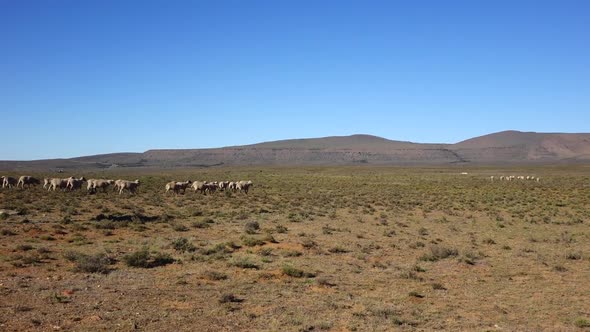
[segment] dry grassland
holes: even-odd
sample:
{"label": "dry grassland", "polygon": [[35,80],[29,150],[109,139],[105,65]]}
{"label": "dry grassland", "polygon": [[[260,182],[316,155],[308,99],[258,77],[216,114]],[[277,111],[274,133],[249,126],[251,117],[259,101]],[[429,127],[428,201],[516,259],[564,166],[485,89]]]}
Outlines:
{"label": "dry grassland", "polygon": [[[254,331],[360,331],[423,330],[526,331],[587,330],[590,326],[590,167],[579,166],[499,169],[485,168],[470,169],[468,175],[459,175],[464,169],[360,167],[241,168],[146,171],[117,171],[82,175],[88,178],[141,179],[138,195],[107,193],[88,194],[85,189],[75,192],[47,192],[41,188],[0,190],[0,207],[18,214],[0,214],[0,331],[39,330]],[[164,185],[169,181],[198,180],[252,180],[254,185],[249,194],[225,192],[205,196],[188,190],[185,195],[164,194]],[[541,181],[490,182],[489,175],[530,175],[541,176]]]}

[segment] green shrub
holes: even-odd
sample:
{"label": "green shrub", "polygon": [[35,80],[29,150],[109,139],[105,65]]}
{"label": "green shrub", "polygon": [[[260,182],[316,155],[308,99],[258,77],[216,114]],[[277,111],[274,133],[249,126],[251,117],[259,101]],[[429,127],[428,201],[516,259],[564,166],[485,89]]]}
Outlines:
{"label": "green shrub", "polygon": [[344,248],[339,246],[336,246],[329,249],[327,250],[331,253],[346,253],[350,251]]}
{"label": "green shrub", "polygon": [[264,245],[265,243],[265,241],[255,238],[251,237],[243,236],[241,238],[243,244],[248,247],[259,246]]}
{"label": "green shrub", "polygon": [[582,259],[582,255],[581,252],[570,252],[566,254],[566,259],[573,260],[578,260]]}
{"label": "green shrub", "polygon": [[18,251],[29,251],[35,248],[31,245],[27,244],[21,244],[16,247],[17,252]]}
{"label": "green shrub", "polygon": [[205,221],[195,221],[190,225],[194,228],[200,229],[209,228],[210,226],[210,224]]}
{"label": "green shrub", "polygon": [[13,231],[9,229],[2,229],[0,232],[1,235],[6,236],[13,236],[17,234]]}
{"label": "green shrub", "polygon": [[150,253],[146,247],[142,249],[124,256],[123,259],[126,264],[131,267],[152,268],[169,264],[173,263],[174,259],[168,254],[162,253]]}
{"label": "green shrub", "polygon": [[107,274],[112,270],[109,267],[113,262],[106,254],[102,253],[91,255],[81,253],[73,251],[65,252],[63,257],[75,264],[74,272],[94,273],[98,273]]}
{"label": "green shrub", "polygon": [[581,328],[589,328],[590,326],[590,320],[589,320],[582,318],[578,318],[574,323],[576,327]]}
{"label": "green shrub", "polygon": [[176,251],[185,252],[192,252],[196,251],[196,248],[192,243],[191,244],[187,238],[179,238],[175,240],[174,240],[171,245]]}
{"label": "green shrub", "polygon": [[209,270],[210,271],[205,271],[203,274],[203,278],[214,281],[225,280],[229,277],[225,274],[220,272]]}
{"label": "green shrub", "polygon": [[185,232],[189,230],[186,226],[180,223],[175,223],[177,224],[172,225],[172,229],[175,231],[180,232]]}
{"label": "green shrub", "polygon": [[446,247],[437,245],[435,246],[430,247],[430,252],[425,254],[420,257],[420,260],[425,261],[431,261],[433,262],[453,256],[457,256],[458,254],[458,250],[456,249]]}
{"label": "green shrub", "polygon": [[244,229],[247,234],[256,234],[260,228],[259,223],[256,221],[250,221],[245,224]]}
{"label": "green shrub", "polygon": [[282,273],[288,276],[296,278],[302,278],[304,277],[311,278],[315,277],[315,274],[306,272],[300,269],[295,268],[289,265],[284,265],[282,268]]}
{"label": "green shrub", "polygon": [[238,303],[243,302],[243,299],[241,299],[230,293],[226,293],[221,296],[219,300],[220,303]]}
{"label": "green shrub", "polygon": [[259,269],[259,267],[256,263],[252,262],[249,258],[245,257],[239,257],[231,260],[230,265],[233,266],[241,268],[254,269]]}
{"label": "green shrub", "polygon": [[288,232],[288,228],[282,225],[277,225],[275,229],[277,233],[286,233]]}

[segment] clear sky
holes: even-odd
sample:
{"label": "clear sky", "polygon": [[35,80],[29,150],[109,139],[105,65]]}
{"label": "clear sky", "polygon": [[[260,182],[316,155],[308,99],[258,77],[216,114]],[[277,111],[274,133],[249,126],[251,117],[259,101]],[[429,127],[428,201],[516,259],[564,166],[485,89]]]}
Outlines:
{"label": "clear sky", "polygon": [[0,160],[52,158],[164,148],[198,148],[237,145],[281,139],[315,137],[361,133],[414,142],[452,143],[472,137],[508,129],[545,132],[590,132],[590,1],[581,0],[387,1],[308,0],[228,1],[36,0],[0,1]]}

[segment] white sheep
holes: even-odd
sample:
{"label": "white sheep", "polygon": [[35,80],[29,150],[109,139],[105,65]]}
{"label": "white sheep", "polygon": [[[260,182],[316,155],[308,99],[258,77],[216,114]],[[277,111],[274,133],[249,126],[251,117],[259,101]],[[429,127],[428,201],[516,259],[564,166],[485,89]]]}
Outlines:
{"label": "white sheep", "polygon": [[14,187],[18,184],[18,180],[16,178],[8,176],[3,176],[1,177],[2,181],[2,188],[10,188]]}
{"label": "white sheep", "polygon": [[247,194],[249,190],[249,189],[252,185],[253,184],[252,181],[238,181],[236,186],[237,190],[242,191]]}
{"label": "white sheep", "polygon": [[103,189],[103,192],[106,192],[107,187],[110,185],[114,184],[115,180],[103,179],[88,179],[87,182],[87,190],[92,192],[96,192],[96,189],[101,188]]}
{"label": "white sheep", "polygon": [[115,191],[119,191],[121,187],[122,182],[126,180],[117,179],[116,181],[115,179],[113,190]]}
{"label": "white sheep", "polygon": [[218,185],[219,186],[219,190],[222,191],[226,190],[228,187],[230,182],[228,181],[220,181]]}
{"label": "white sheep", "polygon": [[51,190],[55,191],[58,188],[62,189],[66,189],[68,181],[74,177],[69,177],[71,178],[64,178],[66,179],[58,178],[51,178],[47,180],[49,180],[49,184],[47,188],[48,191]]}
{"label": "white sheep", "polygon": [[94,182],[98,180],[99,179],[87,179],[87,191],[94,191]]}
{"label": "white sheep", "polygon": [[72,190],[76,190],[81,188],[84,181],[85,183],[86,179],[83,177],[77,179],[73,177],[70,177],[66,185],[66,189]]}
{"label": "white sheep", "polygon": [[204,186],[206,191],[210,193],[213,193],[218,189],[218,185],[217,181],[213,181],[215,182],[206,182]]}
{"label": "white sheep", "polygon": [[139,180],[132,181],[124,180],[116,180],[120,182],[118,183],[119,191],[120,196],[124,190],[128,190],[131,193],[136,193],[138,188],[140,184]]}
{"label": "white sheep", "polygon": [[42,183],[40,181],[40,180],[34,177],[30,176],[21,176],[18,181],[17,184],[17,189],[20,185],[24,190],[26,184],[28,187]]}
{"label": "white sheep", "polygon": [[183,193],[185,192],[187,187],[193,182],[189,180],[186,181],[182,182],[174,182],[174,181],[167,183],[165,187],[166,191],[166,193],[171,190],[176,194],[178,194],[182,189]]}
{"label": "white sheep", "polygon": [[199,191],[200,192],[203,194],[205,194],[206,186],[205,186],[207,182],[205,181],[194,181],[191,186],[195,192]]}

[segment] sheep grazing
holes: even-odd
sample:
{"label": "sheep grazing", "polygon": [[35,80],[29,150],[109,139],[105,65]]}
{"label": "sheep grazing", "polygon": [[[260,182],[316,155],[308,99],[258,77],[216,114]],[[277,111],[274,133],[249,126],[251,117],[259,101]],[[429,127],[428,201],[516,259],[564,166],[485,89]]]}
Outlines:
{"label": "sheep grazing", "polygon": [[138,188],[140,184],[139,180],[132,181],[122,180],[118,180],[114,183],[118,186],[119,190],[119,194],[120,196],[125,189],[131,193],[136,193]]}
{"label": "sheep grazing", "polygon": [[115,191],[119,191],[121,187],[121,184],[126,180],[117,179],[119,180],[115,180],[113,190]]}
{"label": "sheep grazing", "polygon": [[202,181],[196,181],[192,183],[192,187],[195,192],[199,191],[200,192],[205,195],[208,193],[213,193],[222,186],[217,182],[216,181],[212,182]]}
{"label": "sheep grazing", "polygon": [[167,193],[172,190],[175,193],[177,193],[176,188],[176,182],[174,181],[170,181],[172,182],[168,182],[165,186],[165,193]]}
{"label": "sheep grazing", "polygon": [[248,194],[249,189],[252,185],[253,184],[252,181],[239,181],[238,183],[237,181],[236,189],[245,193]]}
{"label": "sheep grazing", "polygon": [[185,193],[187,188],[192,184],[192,181],[190,180],[186,180],[188,181],[180,182],[176,182],[175,187],[177,191],[183,190],[181,191],[184,193]]}
{"label": "sheep grazing", "polygon": [[18,181],[17,184],[17,189],[20,185],[24,190],[26,184],[27,188],[28,187],[36,185],[41,183],[40,180],[31,176],[21,176]]}
{"label": "sheep grazing", "polygon": [[218,187],[219,185],[219,190],[221,191],[225,191],[228,187],[230,182],[228,181],[221,181],[220,183],[219,181]]}
{"label": "sheep grazing", "polygon": [[103,189],[103,192],[106,192],[107,187],[114,184],[114,180],[108,179],[100,179],[94,182],[94,189],[100,188]]}
{"label": "sheep grazing", "polygon": [[210,193],[214,193],[218,188],[218,184],[215,180],[214,182],[207,182],[205,185],[205,190]]}
{"label": "sheep grazing", "polygon": [[2,183],[2,188],[10,188],[14,187],[18,184],[18,180],[15,178],[8,176],[3,176],[1,177]]}
{"label": "sheep grazing", "polygon": [[167,183],[165,187],[166,189],[166,193],[170,191],[171,190],[176,194],[178,194],[181,189],[183,193],[185,192],[187,187],[193,182],[189,180],[186,181],[182,182],[174,182],[174,181]]}
{"label": "sheep grazing", "polygon": [[88,179],[87,182],[87,190],[90,192],[95,192],[99,188],[103,189],[103,192],[106,192],[107,188],[111,185],[115,183],[115,181],[114,180],[102,179]]}
{"label": "sheep grazing", "polygon": [[81,189],[83,182],[87,181],[86,180],[84,177],[82,177],[78,179],[71,177],[67,180],[66,189],[73,190]]}
{"label": "sheep grazing", "polygon": [[491,176],[490,177],[491,182],[495,181],[494,180],[494,176],[493,175]]}
{"label": "sheep grazing", "polygon": [[71,178],[72,180],[74,178],[72,177],[63,179],[59,178],[52,178],[47,180],[49,180],[49,184],[47,188],[48,191],[51,190],[55,191],[58,188],[63,190],[66,189],[68,182]]}
{"label": "sheep grazing", "polygon": [[96,191],[94,189],[94,182],[99,180],[97,179],[88,179],[87,182],[87,191],[92,192]]}
{"label": "sheep grazing", "polygon": [[191,186],[195,192],[199,191],[200,192],[203,194],[206,194],[206,181],[194,181]]}

